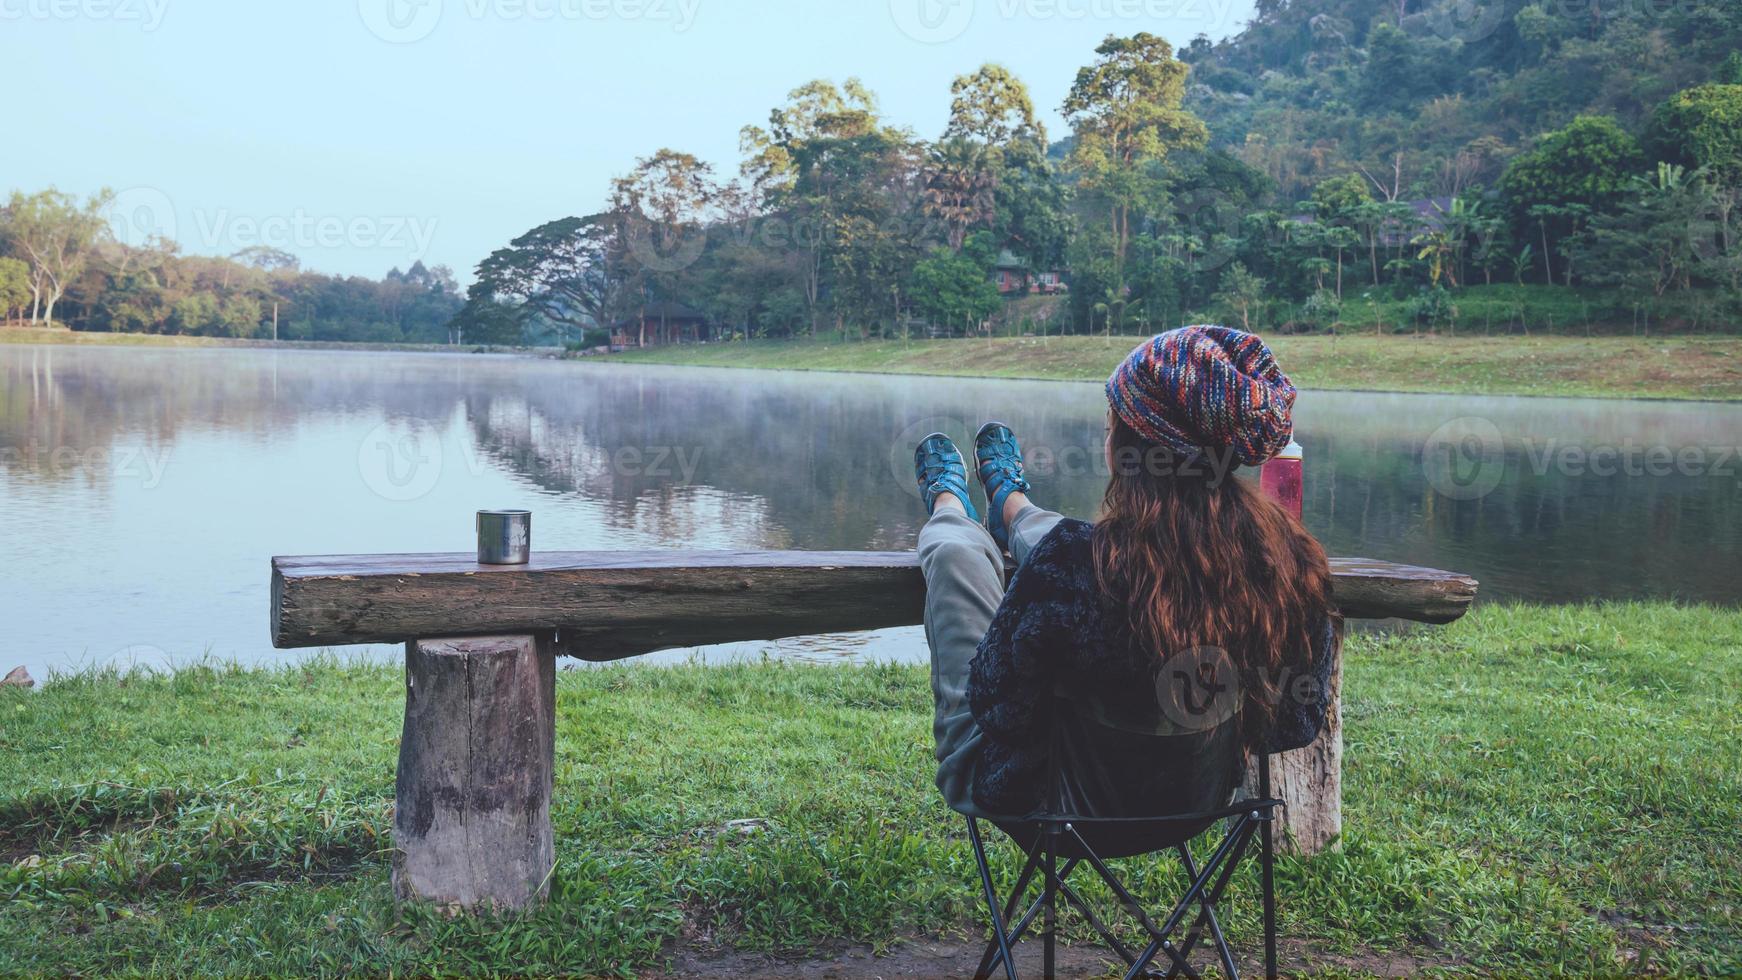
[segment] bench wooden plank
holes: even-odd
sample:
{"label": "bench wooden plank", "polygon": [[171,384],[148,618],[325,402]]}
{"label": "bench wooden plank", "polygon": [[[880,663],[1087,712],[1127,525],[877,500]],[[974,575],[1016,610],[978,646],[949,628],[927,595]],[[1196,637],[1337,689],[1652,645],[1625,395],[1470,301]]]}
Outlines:
{"label": "bench wooden plank", "polygon": [[[593,660],[611,660],[666,648],[912,625],[922,622],[925,589],[914,552],[716,551],[659,551],[535,552],[530,563],[516,566],[479,565],[472,553],[277,557],[272,560],[272,636],[275,647],[288,648],[502,633],[556,632],[561,651]],[[1331,560],[1335,599],[1349,618],[1401,618],[1430,623],[1447,623],[1461,616],[1476,594],[1477,582],[1468,576],[1427,568],[1357,558]]]}

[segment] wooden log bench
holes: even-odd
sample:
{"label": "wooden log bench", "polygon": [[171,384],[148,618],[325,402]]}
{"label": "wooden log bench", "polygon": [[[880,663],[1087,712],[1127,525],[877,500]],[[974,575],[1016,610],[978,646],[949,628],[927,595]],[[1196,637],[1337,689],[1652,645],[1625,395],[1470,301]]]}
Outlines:
{"label": "wooden log bench", "polygon": [[[554,857],[549,811],[554,756],[554,660],[560,655],[605,662],[668,648],[914,625],[923,621],[925,584],[913,552],[626,551],[537,553],[524,565],[482,565],[471,553],[282,557],[272,559],[272,636],[275,647],[294,648],[375,642],[406,643],[406,704],[396,784],[394,886],[397,897],[460,907],[516,907],[544,898]],[[1363,559],[1331,559],[1335,598],[1345,617],[1447,623],[1462,615],[1476,594],[1476,581],[1455,573]],[[1277,793],[1290,803],[1283,830],[1298,852],[1315,853],[1340,834],[1340,667],[1333,679],[1333,712],[1319,743],[1276,759]]]}

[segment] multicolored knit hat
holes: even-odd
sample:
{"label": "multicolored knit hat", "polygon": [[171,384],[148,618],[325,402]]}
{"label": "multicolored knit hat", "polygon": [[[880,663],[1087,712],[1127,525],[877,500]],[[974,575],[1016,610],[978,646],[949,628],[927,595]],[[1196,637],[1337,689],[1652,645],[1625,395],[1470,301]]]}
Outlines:
{"label": "multicolored knit hat", "polygon": [[1162,333],[1141,344],[1114,370],[1105,387],[1110,404],[1119,417],[1145,440],[1183,454],[1232,451],[1233,461],[1246,466],[1266,460],[1286,446],[1292,435],[1291,411],[1297,392],[1260,337],[1219,325],[1194,325]]}

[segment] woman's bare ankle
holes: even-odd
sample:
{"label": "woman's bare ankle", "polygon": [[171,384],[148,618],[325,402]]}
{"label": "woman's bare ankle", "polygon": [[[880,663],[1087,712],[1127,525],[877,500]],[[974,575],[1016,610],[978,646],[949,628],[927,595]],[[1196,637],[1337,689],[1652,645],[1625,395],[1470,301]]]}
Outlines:
{"label": "woman's bare ankle", "polygon": [[1014,518],[1019,512],[1031,503],[1022,491],[1013,491],[1006,498],[1003,504],[1002,517],[1005,527],[1009,527]]}

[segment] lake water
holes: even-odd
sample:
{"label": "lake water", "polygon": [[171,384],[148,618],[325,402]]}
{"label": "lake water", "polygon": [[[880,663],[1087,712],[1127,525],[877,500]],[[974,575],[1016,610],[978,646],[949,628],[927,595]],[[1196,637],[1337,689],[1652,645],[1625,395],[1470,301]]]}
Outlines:
{"label": "lake water", "polygon": [[[964,441],[986,417],[1010,421],[1029,449],[1039,501],[1077,515],[1093,514],[1101,485],[1102,394],[1096,384],[705,370],[446,354],[0,346],[0,672],[23,663],[40,679],[51,669],[105,663],[162,665],[208,656],[252,662],[291,660],[306,652],[272,650],[267,634],[270,555],[470,550],[475,509],[516,506],[533,510],[536,549],[701,548],[909,549],[922,517],[909,476],[912,443],[937,427]],[[1689,403],[1306,392],[1297,405],[1297,431],[1306,453],[1306,522],[1330,551],[1456,569],[1479,577],[1485,596],[1549,600],[1663,595],[1735,604],[1742,592],[1742,406]],[[923,657],[918,629],[735,646],[712,655]]]}

